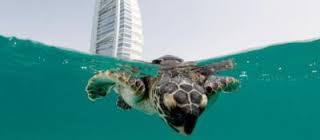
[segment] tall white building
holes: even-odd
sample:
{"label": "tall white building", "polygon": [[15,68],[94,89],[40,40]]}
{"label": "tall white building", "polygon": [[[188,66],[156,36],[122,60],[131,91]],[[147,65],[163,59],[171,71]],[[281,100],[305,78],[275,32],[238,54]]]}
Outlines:
{"label": "tall white building", "polygon": [[141,60],[144,42],[142,30],[142,24],[140,11],[139,6],[137,0],[96,0],[95,14],[94,18],[92,34],[91,47],[91,53],[108,56],[118,57],[124,59],[132,59]]}

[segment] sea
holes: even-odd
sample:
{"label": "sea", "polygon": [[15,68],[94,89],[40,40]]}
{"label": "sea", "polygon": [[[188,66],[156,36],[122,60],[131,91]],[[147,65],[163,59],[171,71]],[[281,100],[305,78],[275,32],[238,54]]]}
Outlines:
{"label": "sea", "polygon": [[115,58],[92,55],[45,44],[30,40],[24,40],[14,37],[8,37],[0,36],[0,140],[130,140],[246,140],[320,140],[320,40],[301,41],[272,45],[261,48],[241,52],[225,56],[201,60],[197,62],[200,66],[231,58],[236,64],[236,68],[217,74],[222,76],[226,75],[235,77],[241,81],[240,87],[234,93],[221,93],[218,99],[207,108],[198,121],[196,128],[191,136],[180,135],[167,126],[159,117],[146,115],[141,112],[133,110],[125,111],[116,108],[116,95],[112,94],[104,99],[93,102],[88,100],[85,90],[88,79],[100,70],[123,68],[139,68],[139,73],[135,76],[157,76],[158,66],[136,61],[127,61]]}

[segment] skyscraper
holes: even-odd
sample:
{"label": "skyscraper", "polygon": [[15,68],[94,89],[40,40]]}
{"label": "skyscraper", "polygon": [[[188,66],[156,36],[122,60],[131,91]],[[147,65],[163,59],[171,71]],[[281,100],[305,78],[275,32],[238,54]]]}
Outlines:
{"label": "skyscraper", "polygon": [[142,24],[140,11],[139,6],[137,0],[96,0],[95,14],[94,18],[92,34],[91,49],[90,48],[91,53],[108,56],[118,57],[124,59],[133,59],[142,60],[142,49],[144,42],[142,30]]}

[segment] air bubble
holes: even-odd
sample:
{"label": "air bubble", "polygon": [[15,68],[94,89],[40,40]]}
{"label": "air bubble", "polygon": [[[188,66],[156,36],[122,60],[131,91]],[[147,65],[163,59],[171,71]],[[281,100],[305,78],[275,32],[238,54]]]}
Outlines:
{"label": "air bubble", "polygon": [[247,73],[245,72],[247,71],[242,71],[240,75],[238,76],[241,77],[248,77]]}
{"label": "air bubble", "polygon": [[89,69],[85,66],[82,66],[81,68],[82,70],[86,70]]}
{"label": "air bubble", "polygon": [[64,64],[68,64],[70,62],[66,59],[61,63]]}
{"label": "air bubble", "polygon": [[270,74],[262,74],[262,77],[266,77],[270,76]]}
{"label": "air bubble", "polygon": [[316,62],[312,62],[314,63],[311,63],[307,66],[312,67],[317,65]]}
{"label": "air bubble", "polygon": [[45,58],[43,58],[39,56],[38,55],[38,59],[41,61],[45,62],[46,61]]}

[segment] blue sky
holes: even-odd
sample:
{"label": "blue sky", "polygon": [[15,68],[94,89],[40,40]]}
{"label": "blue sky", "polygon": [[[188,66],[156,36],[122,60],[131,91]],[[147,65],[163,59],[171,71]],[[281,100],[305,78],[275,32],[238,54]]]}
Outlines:
{"label": "blue sky", "polygon": [[[320,0],[215,0],[141,0],[139,1],[142,14],[145,39],[144,56],[145,60],[150,60],[156,57],[167,54],[171,54],[179,56],[188,60],[210,58],[210,57],[219,56],[252,48],[265,46],[270,44],[301,40],[320,38],[320,20],[319,16],[320,10]],[[1,0],[0,5],[0,34],[7,36],[16,36],[20,38],[36,40],[47,44],[70,48],[84,52],[88,52],[89,48],[94,4],[94,0]]]}

